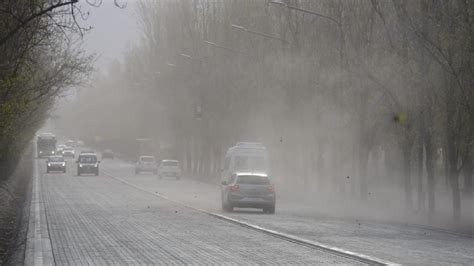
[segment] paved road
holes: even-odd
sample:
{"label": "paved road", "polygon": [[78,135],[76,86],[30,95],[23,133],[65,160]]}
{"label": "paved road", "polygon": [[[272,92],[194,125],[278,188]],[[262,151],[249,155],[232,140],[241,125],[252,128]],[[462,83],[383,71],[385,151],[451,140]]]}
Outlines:
{"label": "paved road", "polygon": [[[145,192],[123,183],[105,174],[116,167],[118,162],[104,162],[102,165],[105,170],[98,176],[75,176],[74,163],[69,162],[68,173],[45,173],[44,162],[39,160],[38,188],[42,199],[40,208],[45,214],[39,223],[43,223],[47,231],[42,227],[42,240],[49,239],[51,245],[53,262],[58,265],[114,265],[137,264],[222,264],[226,263],[257,264],[288,264],[292,263],[307,264],[338,264],[351,265],[360,263],[354,260],[291,242],[219,219]],[[41,255],[38,260],[26,260],[30,263],[36,261],[39,265],[47,255]],[[42,248],[39,244],[32,249]],[[125,168],[126,163],[119,163]],[[179,182],[172,183],[179,187]],[[128,174],[127,169],[122,172]],[[34,212],[31,219],[35,219]]]}
{"label": "paved road", "polygon": [[322,216],[316,212],[309,206],[302,206],[282,200],[277,200],[277,213],[273,215],[263,215],[258,211],[238,210],[230,214],[221,212],[219,187],[188,179],[177,181],[172,179],[158,180],[152,175],[134,175],[132,165],[120,160],[105,161],[103,165],[104,172],[112,178],[118,178],[136,186],[152,192],[156,192],[189,205],[209,211],[219,213],[268,228],[325,244],[403,264],[422,265],[445,265],[449,264],[468,265],[474,265],[474,238],[415,226],[399,224],[337,219]]}
{"label": "paved road", "polygon": [[[35,223],[30,222],[30,231],[38,233],[41,241],[28,241],[31,250],[43,249],[43,253],[34,260],[27,258],[27,263],[37,261],[62,265],[174,264],[276,264],[338,264],[353,265],[362,263],[349,257],[345,257],[309,246],[299,244],[216,218],[193,208],[184,207],[183,203],[204,211],[225,215],[238,220],[325,245],[392,262],[406,264],[444,265],[449,264],[474,265],[474,239],[442,232],[410,226],[377,223],[346,221],[321,217],[303,208],[282,200],[278,201],[276,215],[269,215],[254,211],[240,210],[230,214],[221,212],[219,187],[187,179],[178,181],[171,179],[158,180],[154,175],[134,175],[133,166],[126,162],[117,159],[102,161],[100,176],[75,176],[75,164],[70,160],[67,174],[57,173],[46,174],[44,160],[38,160],[38,174],[37,185],[40,205],[36,209],[39,213],[41,230],[34,229]],[[35,209],[33,204],[31,218],[35,220]],[[31,232],[28,236],[35,237]]]}

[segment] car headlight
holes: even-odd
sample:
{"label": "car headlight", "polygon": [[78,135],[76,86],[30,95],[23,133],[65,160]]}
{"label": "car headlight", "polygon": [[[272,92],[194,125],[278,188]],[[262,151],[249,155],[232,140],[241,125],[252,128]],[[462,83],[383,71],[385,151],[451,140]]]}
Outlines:
{"label": "car headlight", "polygon": [[38,152],[41,154],[44,152],[40,151]]}
{"label": "car headlight", "polygon": [[63,161],[62,166],[65,166],[67,164],[64,162]]}
{"label": "car headlight", "polygon": [[52,154],[55,154],[55,151],[52,151]]}
{"label": "car headlight", "polygon": [[79,164],[79,167],[83,167],[83,165],[81,164]]}
{"label": "car headlight", "polygon": [[97,164],[96,162],[95,167],[98,167],[98,163]]}
{"label": "car headlight", "polygon": [[51,166],[51,164],[49,163],[47,163],[47,166]]}

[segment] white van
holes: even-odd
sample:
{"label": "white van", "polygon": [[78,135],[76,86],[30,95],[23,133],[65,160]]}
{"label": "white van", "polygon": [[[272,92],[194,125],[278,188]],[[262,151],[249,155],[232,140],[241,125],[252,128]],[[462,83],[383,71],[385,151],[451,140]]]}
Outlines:
{"label": "white van", "polygon": [[235,146],[229,148],[226,154],[222,171],[221,178],[222,181],[226,181],[234,174],[240,172],[257,173],[261,173],[270,174],[269,160],[268,155],[267,149],[260,143],[250,142],[238,142]]}

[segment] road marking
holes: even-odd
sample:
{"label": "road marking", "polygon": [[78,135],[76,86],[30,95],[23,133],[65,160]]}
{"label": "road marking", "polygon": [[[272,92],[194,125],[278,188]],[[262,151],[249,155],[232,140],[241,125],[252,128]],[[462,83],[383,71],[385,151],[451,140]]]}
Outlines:
{"label": "road marking", "polygon": [[41,220],[39,196],[39,189],[38,166],[36,160],[34,163],[34,173],[33,196],[32,207],[34,207],[34,224],[33,228],[34,236],[34,260],[33,265],[43,266],[42,238],[41,231]]}
{"label": "road marking", "polygon": [[116,180],[134,188],[145,192],[196,211],[203,213],[222,220],[226,221],[271,235],[275,237],[301,245],[314,248],[344,257],[352,259],[372,265],[401,265],[396,263],[360,253],[350,251],[318,242],[302,238],[289,234],[284,233],[263,227],[217,213],[198,208],[177,200],[172,199],[164,195],[157,192],[153,192],[138,186],[118,177],[114,176],[106,171],[102,170],[104,174]]}
{"label": "road marking", "polygon": [[[40,266],[47,265],[54,265],[54,261],[52,252],[51,243],[47,226],[43,203],[41,195],[41,187],[39,179],[38,160],[33,160],[33,171],[32,196],[30,206],[30,212],[28,230],[24,265],[31,265]],[[34,154],[36,154],[36,150]]]}

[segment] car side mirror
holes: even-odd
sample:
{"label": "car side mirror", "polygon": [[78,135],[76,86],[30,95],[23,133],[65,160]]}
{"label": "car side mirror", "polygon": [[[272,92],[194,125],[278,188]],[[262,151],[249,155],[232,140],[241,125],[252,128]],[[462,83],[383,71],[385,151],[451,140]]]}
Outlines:
{"label": "car side mirror", "polygon": [[227,185],[228,184],[227,181],[225,181],[225,180],[220,183],[223,185]]}
{"label": "car side mirror", "polygon": [[101,163],[100,159],[98,162],[99,163]]}

